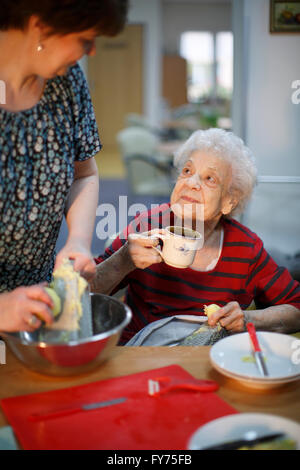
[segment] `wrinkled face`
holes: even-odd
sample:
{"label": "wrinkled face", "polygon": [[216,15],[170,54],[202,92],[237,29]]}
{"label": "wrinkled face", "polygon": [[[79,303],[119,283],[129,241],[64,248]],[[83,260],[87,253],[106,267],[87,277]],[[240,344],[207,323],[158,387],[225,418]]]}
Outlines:
{"label": "wrinkled face", "polygon": [[40,52],[35,52],[34,62],[37,75],[38,75],[46,79],[52,78],[58,75],[63,75],[67,73],[69,67],[73,65],[85,55],[95,55],[96,50],[95,46],[96,32],[92,29],[81,32],[68,34],[63,36],[59,35],[52,35],[41,41],[43,48]]}
{"label": "wrinkled face", "polygon": [[[199,214],[204,213],[204,222],[218,220],[222,215],[230,212],[234,206],[234,202],[229,192],[231,180],[231,167],[229,163],[220,159],[212,154],[199,151],[194,151],[190,155],[179,176],[171,196],[171,206],[176,215],[180,216],[179,211],[184,211],[187,217],[193,219],[199,218]],[[202,204],[203,211],[199,210]]]}

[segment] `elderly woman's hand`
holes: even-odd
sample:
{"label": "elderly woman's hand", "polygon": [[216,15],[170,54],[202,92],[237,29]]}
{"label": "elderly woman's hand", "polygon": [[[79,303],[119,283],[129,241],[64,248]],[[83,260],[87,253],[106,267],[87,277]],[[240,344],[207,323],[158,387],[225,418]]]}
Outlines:
{"label": "elderly woman's hand", "polygon": [[231,332],[240,332],[244,331],[244,313],[241,308],[238,302],[233,301],[226,304],[226,305],[210,315],[207,323],[211,326],[215,326],[219,322],[222,327]]}
{"label": "elderly woman's hand", "polygon": [[63,248],[58,254],[56,258],[54,270],[57,269],[65,258],[74,260],[74,270],[79,272],[81,276],[85,278],[87,281],[91,281],[94,278],[96,270],[96,266],[95,262],[91,253],[84,245],[79,242],[72,242],[66,244]]}
{"label": "elderly woman's hand", "polygon": [[159,240],[153,236],[156,234],[163,233],[163,230],[157,229],[144,233],[140,234],[130,234],[128,237],[128,250],[132,261],[136,268],[144,269],[148,267],[153,264],[160,263],[162,260],[162,258],[158,252],[154,248],[159,244]]}
{"label": "elderly woman's hand", "polygon": [[43,320],[47,324],[53,323],[53,317],[51,310],[53,304],[51,299],[44,289],[44,284],[40,284],[28,287],[19,287],[10,292],[2,293],[0,296],[0,331],[14,332],[17,331],[33,331],[41,326]]}

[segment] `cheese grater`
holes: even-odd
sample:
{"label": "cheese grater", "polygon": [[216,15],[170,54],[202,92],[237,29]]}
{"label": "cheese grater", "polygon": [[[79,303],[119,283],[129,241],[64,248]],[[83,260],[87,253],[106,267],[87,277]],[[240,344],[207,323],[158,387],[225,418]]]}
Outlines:
{"label": "cheese grater", "polygon": [[177,345],[184,346],[193,346],[208,345],[212,345],[224,337],[228,335],[227,329],[223,328],[218,324],[214,327],[212,327],[206,322],[201,325],[201,327],[188,336]]}
{"label": "cheese grater", "polygon": [[53,280],[50,286],[54,289],[60,298],[62,306],[60,314],[56,317],[51,325],[43,325],[39,331],[39,340],[46,342],[63,342],[76,341],[80,339],[92,336],[93,332],[92,316],[90,294],[88,283],[81,277],[79,273],[74,270],[73,262],[69,260],[64,260],[61,267],[56,270],[53,274]]}

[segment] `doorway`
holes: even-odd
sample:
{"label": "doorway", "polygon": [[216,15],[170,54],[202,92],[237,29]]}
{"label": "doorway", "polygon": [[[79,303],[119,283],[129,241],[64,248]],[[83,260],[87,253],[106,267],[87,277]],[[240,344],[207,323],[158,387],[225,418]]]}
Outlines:
{"label": "doorway", "polygon": [[125,170],[118,150],[116,138],[117,133],[126,126],[126,114],[131,113],[143,114],[143,24],[131,24],[126,26],[123,32],[115,38],[101,37],[97,38],[96,43],[97,52],[95,57],[89,57],[87,65],[90,90],[101,140],[103,148],[96,157],[99,170],[100,177],[115,178],[121,178],[125,176]]}

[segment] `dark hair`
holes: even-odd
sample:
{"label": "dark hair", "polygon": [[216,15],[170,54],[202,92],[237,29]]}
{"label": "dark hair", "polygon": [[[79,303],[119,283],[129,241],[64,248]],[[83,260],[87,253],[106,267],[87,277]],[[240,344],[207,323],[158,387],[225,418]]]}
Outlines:
{"label": "dark hair", "polygon": [[128,0],[0,0],[0,30],[16,29],[25,30],[29,20],[32,15],[37,15],[44,24],[49,27],[50,33],[57,34],[66,34],[84,31],[90,29],[95,29],[99,35],[114,36],[120,32],[125,26],[128,8]]}

